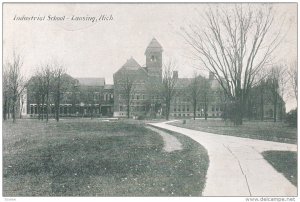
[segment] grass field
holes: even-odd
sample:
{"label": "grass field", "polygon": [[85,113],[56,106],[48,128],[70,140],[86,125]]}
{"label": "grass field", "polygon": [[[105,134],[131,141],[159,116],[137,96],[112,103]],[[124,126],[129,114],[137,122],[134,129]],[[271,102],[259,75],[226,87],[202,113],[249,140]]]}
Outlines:
{"label": "grass field", "polygon": [[247,121],[243,121],[243,125],[239,126],[235,126],[228,122],[225,122],[221,120],[208,120],[206,121],[202,119],[193,120],[188,118],[185,125],[182,121],[175,122],[170,124],[186,128],[207,132],[224,135],[236,136],[241,137],[271,141],[288,143],[297,144],[297,128],[291,127],[283,123],[279,122],[276,123],[272,122]]}
{"label": "grass field", "polygon": [[262,153],[264,157],[278,172],[283,173],[283,174],[290,182],[296,186],[297,186],[297,152],[283,151],[266,151]]}
{"label": "grass field", "polygon": [[124,121],[102,122],[98,120],[82,119],[62,120],[58,123],[51,121],[47,124],[36,120],[18,120],[17,125],[10,122],[3,122],[3,196],[10,196],[199,196],[204,188],[206,172],[208,167],[208,156],[206,150],[200,145],[187,137],[178,137],[183,145],[183,150],[167,153],[162,150],[163,144],[162,138],[154,132],[145,128],[142,123],[135,124]]}

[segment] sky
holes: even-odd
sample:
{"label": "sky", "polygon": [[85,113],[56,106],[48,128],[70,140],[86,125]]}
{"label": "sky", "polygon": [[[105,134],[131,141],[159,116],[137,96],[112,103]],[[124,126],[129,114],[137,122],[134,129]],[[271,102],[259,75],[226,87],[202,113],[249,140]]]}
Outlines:
{"label": "sky", "polygon": [[[3,56],[4,60],[11,58],[13,51],[20,53],[23,59],[24,74],[29,77],[33,75],[36,69],[47,62],[58,61],[67,69],[68,74],[74,77],[104,77],[107,83],[113,83],[113,74],[132,56],[141,66],[145,65],[145,49],[154,36],[163,47],[163,62],[171,59],[176,61],[179,77],[191,77],[195,69],[195,62],[189,58],[190,48],[182,38],[180,28],[196,21],[201,23],[201,14],[209,7],[219,7],[226,8],[227,4],[112,4],[4,4],[3,11]],[[272,4],[276,10],[275,23],[282,22],[282,16],[287,17],[283,27],[286,36],[275,54],[278,61],[284,60],[289,63],[297,58],[297,4]],[[96,22],[71,20],[72,17],[94,17],[98,18],[102,15],[112,16],[113,20],[105,21],[100,20]],[[13,20],[23,16],[45,17],[44,21]],[[296,103],[291,99],[287,99],[287,108],[293,108]],[[65,17],[63,21],[48,20],[48,17]]]}

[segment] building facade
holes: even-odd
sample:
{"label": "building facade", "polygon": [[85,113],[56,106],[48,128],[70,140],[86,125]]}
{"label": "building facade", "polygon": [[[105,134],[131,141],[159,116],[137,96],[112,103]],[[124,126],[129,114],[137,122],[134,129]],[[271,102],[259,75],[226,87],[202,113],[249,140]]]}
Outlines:
{"label": "building facade", "polygon": [[145,52],[146,62],[146,66],[143,67],[132,57],[126,61],[126,63],[113,75],[114,83],[114,117],[124,117],[128,115],[128,107],[130,107],[129,116],[146,116],[152,113],[156,114],[160,113],[158,107],[155,108],[155,103],[161,103],[161,99],[158,92],[153,88],[158,84],[162,82],[162,54],[163,50],[162,47],[154,37],[147,47]]}
{"label": "building facade", "polygon": [[[124,64],[113,76],[114,85],[107,85],[104,78],[73,78],[68,75],[64,76],[68,85],[64,86],[61,95],[60,108],[60,116],[91,117],[142,117],[155,118],[165,116],[165,106],[163,98],[160,90],[162,81],[163,48],[154,37],[144,51],[146,65],[142,66],[132,57],[127,60]],[[210,73],[208,79],[201,76],[197,78],[202,82],[201,91],[195,110],[192,102],[191,91],[192,78],[179,78],[179,71],[174,71],[172,76],[176,78],[175,93],[171,100],[170,112],[170,116],[176,118],[189,118],[193,117],[195,112],[196,118],[211,117],[219,118],[224,116],[228,104],[225,98],[224,93],[214,74]],[[32,117],[39,117],[49,111],[50,116],[54,116],[55,110],[53,96],[53,92],[50,92],[50,99],[49,109],[38,97],[36,86],[29,84],[25,92],[20,100],[22,115],[28,115]],[[244,114],[255,119],[260,117],[271,118],[274,114],[275,109],[270,100],[270,96],[268,90],[259,97],[260,87],[258,86],[253,88],[253,93],[251,98],[246,105]],[[279,95],[277,110],[277,116],[283,116],[285,109],[285,103]],[[35,79],[34,77],[28,82],[34,84]]]}
{"label": "building facade", "polygon": [[[113,85],[106,85],[104,78],[78,78],[74,79],[67,75],[64,78],[64,84],[60,96],[60,100],[59,113],[61,117],[90,117],[113,116]],[[23,102],[22,107],[23,105],[26,109],[22,115],[27,115],[31,117],[38,117],[40,118],[46,115],[48,109],[49,117],[53,117],[55,113],[55,107],[54,92],[52,91],[49,92],[49,107],[47,107],[46,101],[41,99],[40,93],[37,93],[35,78],[33,77],[29,82],[29,84],[24,95],[26,98]]]}

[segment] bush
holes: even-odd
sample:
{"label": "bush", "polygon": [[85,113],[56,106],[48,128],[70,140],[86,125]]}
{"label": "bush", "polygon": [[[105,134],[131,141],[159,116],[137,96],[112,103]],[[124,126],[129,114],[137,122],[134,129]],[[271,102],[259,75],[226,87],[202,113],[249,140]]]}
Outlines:
{"label": "bush", "polygon": [[294,109],[287,113],[286,118],[286,123],[287,123],[291,126],[296,127],[297,125],[297,109]]}

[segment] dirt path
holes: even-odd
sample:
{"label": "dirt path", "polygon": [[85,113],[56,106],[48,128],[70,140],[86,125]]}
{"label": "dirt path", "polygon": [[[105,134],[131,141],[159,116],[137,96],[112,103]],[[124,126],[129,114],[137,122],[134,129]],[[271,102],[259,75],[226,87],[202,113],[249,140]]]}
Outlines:
{"label": "dirt path", "polygon": [[182,145],[178,140],[177,138],[161,130],[151,127],[149,127],[149,126],[145,128],[147,128],[153,131],[159,133],[157,134],[161,135],[164,141],[164,145],[163,149],[167,152],[171,152],[177,150],[182,150]]}
{"label": "dirt path", "polygon": [[261,152],[268,150],[280,150],[297,151],[297,145],[282,143],[258,140],[229,136],[220,135],[182,128],[170,125],[166,122],[162,123],[154,123],[150,125],[181,133],[197,141],[207,149],[210,161],[207,176],[206,186],[203,192],[204,196],[297,196],[297,188],[286,179],[282,174],[278,172],[265,160],[261,154]]}

